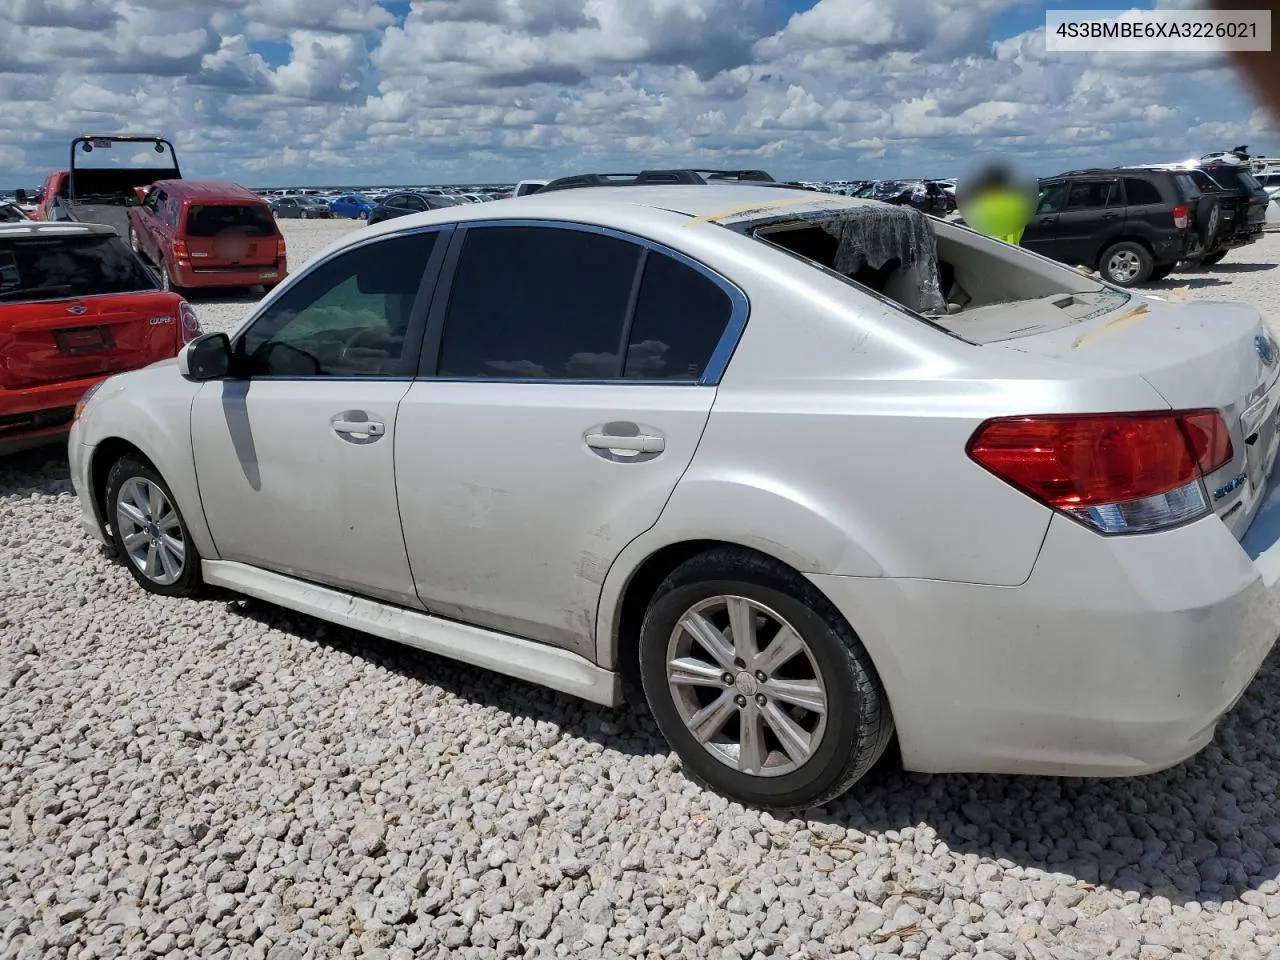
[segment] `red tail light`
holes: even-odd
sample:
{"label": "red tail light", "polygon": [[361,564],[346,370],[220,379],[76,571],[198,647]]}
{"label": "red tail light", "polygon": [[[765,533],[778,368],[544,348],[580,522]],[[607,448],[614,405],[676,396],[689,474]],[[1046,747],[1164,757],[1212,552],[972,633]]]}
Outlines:
{"label": "red tail light", "polygon": [[277,259],[284,259],[287,254],[286,242],[282,236],[277,241],[277,246],[276,253]]}
{"label": "red tail light", "polygon": [[1174,208],[1173,215],[1175,227],[1182,229],[1188,227],[1190,210],[1189,206],[1185,205],[1179,205]]}
{"label": "red tail light", "polygon": [[174,254],[177,259],[190,259],[189,250],[184,240],[176,240],[174,243]]}
{"label": "red tail light", "polygon": [[187,343],[201,335],[202,331],[200,327],[197,315],[191,305],[183,299],[180,303],[180,328],[183,342]]}
{"label": "red tail light", "polygon": [[1046,505],[1066,513],[1104,533],[1129,533],[1160,529],[1207,514],[1209,507],[1200,477],[1228,463],[1233,453],[1227,425],[1217,410],[1177,412],[1037,416],[990,420],[979,427],[967,446],[969,457],[992,473]]}

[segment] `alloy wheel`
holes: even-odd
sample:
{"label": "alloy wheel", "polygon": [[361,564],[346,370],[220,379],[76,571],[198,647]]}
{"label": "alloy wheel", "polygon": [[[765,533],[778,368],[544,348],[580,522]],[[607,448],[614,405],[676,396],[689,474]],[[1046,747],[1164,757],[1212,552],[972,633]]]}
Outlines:
{"label": "alloy wheel", "polygon": [[177,512],[159,485],[143,477],[131,477],[121,486],[116,505],[116,520],[125,551],[130,561],[145,577],[161,586],[171,585],[181,578],[186,558],[186,546]]}
{"label": "alloy wheel", "polygon": [[1141,268],[1141,263],[1137,255],[1128,250],[1120,250],[1113,254],[1108,263],[1108,271],[1115,280],[1122,283],[1132,282],[1139,275]]}
{"label": "alloy wheel", "polygon": [[827,692],[813,652],[798,631],[778,613],[756,601],[741,596],[716,596],[695,604],[680,617],[667,645],[666,674],[671,698],[690,733],[718,761],[741,772],[765,778],[793,773],[813,756],[825,733],[828,710]]}

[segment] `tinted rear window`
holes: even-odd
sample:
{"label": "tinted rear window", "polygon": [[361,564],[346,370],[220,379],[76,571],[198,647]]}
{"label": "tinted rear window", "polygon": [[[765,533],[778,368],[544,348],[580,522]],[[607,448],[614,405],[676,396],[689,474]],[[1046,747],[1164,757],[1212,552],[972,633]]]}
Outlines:
{"label": "tinted rear window", "polygon": [[0,239],[0,301],[41,300],[155,290],[155,279],[117,237],[94,236],[90,237],[26,238]]}
{"label": "tinted rear window", "polygon": [[1126,200],[1129,205],[1138,205],[1159,204],[1163,202],[1158,188],[1153,184],[1145,180],[1136,178],[1125,178],[1123,182]]}
{"label": "tinted rear window", "polygon": [[1209,177],[1225,189],[1253,191],[1261,188],[1249,172],[1229,167],[1219,167],[1206,171]]}
{"label": "tinted rear window", "polygon": [[275,233],[274,221],[267,207],[250,204],[240,205],[219,204],[215,205],[193,205],[188,208],[186,231],[188,235],[195,237],[211,237],[226,233],[233,233],[251,236],[269,236]]}

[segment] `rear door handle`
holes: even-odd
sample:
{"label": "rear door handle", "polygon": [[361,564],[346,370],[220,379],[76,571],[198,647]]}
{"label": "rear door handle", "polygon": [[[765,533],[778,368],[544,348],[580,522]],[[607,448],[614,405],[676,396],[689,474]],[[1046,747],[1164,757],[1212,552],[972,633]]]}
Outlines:
{"label": "rear door handle", "polygon": [[665,439],[659,436],[641,435],[627,436],[611,435],[600,433],[588,433],[585,438],[588,447],[599,450],[622,450],[640,453],[658,453],[665,450]]}

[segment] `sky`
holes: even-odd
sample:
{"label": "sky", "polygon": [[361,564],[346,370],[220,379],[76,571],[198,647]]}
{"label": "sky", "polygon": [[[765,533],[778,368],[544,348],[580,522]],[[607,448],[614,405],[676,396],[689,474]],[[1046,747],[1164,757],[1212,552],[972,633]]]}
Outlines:
{"label": "sky", "polygon": [[[1247,143],[1255,153],[1280,154],[1277,128],[1224,59],[1204,54],[1047,54],[1044,9],[1118,7],[1119,2],[1007,0],[0,0],[0,189],[34,186],[66,160],[70,137],[86,132],[162,134],[174,141],[185,176],[230,179],[253,186],[494,182],[586,172],[681,166],[766,169],[781,180],[955,175],[979,154],[1014,154],[1041,176],[1085,165],[1178,160]],[[1190,0],[1145,0],[1132,6],[1195,7]]]}

